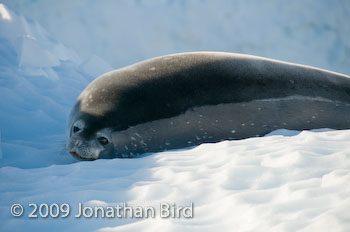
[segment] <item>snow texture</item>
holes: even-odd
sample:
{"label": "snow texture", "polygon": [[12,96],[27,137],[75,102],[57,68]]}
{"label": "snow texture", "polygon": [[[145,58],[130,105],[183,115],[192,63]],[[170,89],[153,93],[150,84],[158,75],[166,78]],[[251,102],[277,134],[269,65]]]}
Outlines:
{"label": "snow texture", "polygon": [[[202,145],[188,149],[151,154],[135,159],[98,160],[93,162],[77,162],[65,151],[65,129],[69,112],[77,97],[87,84],[102,73],[148,58],[177,52],[207,50],[245,53],[305,64],[350,74],[350,1],[257,1],[97,1],[11,1],[0,2],[0,231],[288,231],[350,231],[350,130],[275,131],[264,137]],[[179,206],[194,205],[194,218],[160,218],[158,213],[155,218],[141,219],[74,218],[79,203],[92,206],[113,206],[126,202],[130,205],[159,207],[159,203],[174,203]],[[73,209],[68,218],[27,218],[31,210],[28,203],[69,203]],[[11,217],[10,206],[16,203],[22,203],[26,213],[21,217]]]}
{"label": "snow texture", "polygon": [[88,0],[82,1],[60,0],[59,4],[44,0],[35,1],[29,0],[4,0],[6,4],[15,8],[20,14],[36,20],[47,29],[54,37],[65,44],[74,48],[83,58],[88,59],[93,53],[102,58],[116,69],[149,58],[172,53],[204,50],[234,52],[256,55],[314,66],[348,74],[350,73],[350,28],[347,24],[350,20],[350,1],[344,0],[297,0],[293,1],[253,0],[189,0],[154,0],[116,1],[110,0],[100,1]]}

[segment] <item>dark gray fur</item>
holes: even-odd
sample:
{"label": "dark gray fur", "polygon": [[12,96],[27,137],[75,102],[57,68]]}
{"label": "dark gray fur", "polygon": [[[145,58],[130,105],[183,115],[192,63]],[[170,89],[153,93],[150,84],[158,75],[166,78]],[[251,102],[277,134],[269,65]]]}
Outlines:
{"label": "dark gray fur", "polygon": [[[204,142],[215,142],[227,139],[238,139],[262,135],[280,128],[299,130],[322,128],[345,129],[350,127],[350,80],[349,76],[311,67],[251,56],[227,53],[200,52],[170,55],[149,60],[105,74],[94,81],[83,91],[72,111],[68,127],[68,150],[76,156],[86,159],[85,152],[78,152],[77,146],[85,146],[87,154],[91,149],[83,142],[95,140],[97,132],[104,128],[108,128],[113,131],[110,141],[99,154],[97,158],[124,158],[133,157],[139,154],[186,147],[200,144]],[[75,134],[72,130],[72,126],[77,119],[85,122],[84,129]]]}

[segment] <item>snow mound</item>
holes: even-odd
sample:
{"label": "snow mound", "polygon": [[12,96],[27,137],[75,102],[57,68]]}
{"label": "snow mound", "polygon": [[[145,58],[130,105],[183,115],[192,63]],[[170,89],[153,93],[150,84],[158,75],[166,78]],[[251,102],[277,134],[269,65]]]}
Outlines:
{"label": "snow mound", "polygon": [[[315,132],[304,131],[294,136],[275,135],[267,137],[246,139],[238,141],[226,141],[214,144],[204,144],[192,149],[158,153],[138,159],[125,159],[101,160],[35,169],[22,169],[11,167],[3,167],[0,182],[0,207],[1,231],[36,231],[40,230],[71,231],[235,231],[322,231],[346,232],[350,225],[350,214],[347,213],[350,206],[350,144],[348,140],[350,136],[350,129],[341,131]],[[126,218],[74,218],[78,213],[78,204],[81,203],[85,206],[112,206],[121,205],[124,201],[130,206],[151,206],[157,209],[161,203],[174,203],[180,206],[187,206],[193,203],[193,218],[161,218],[159,210],[153,218],[144,219]],[[15,203],[21,203],[25,208],[26,216],[33,209],[27,206],[31,203],[46,203],[50,204],[55,203],[69,203],[72,208],[70,216],[63,218],[30,219],[25,216],[14,218],[9,213],[10,206]]]}
{"label": "snow mound", "polygon": [[95,55],[86,63],[71,49],[64,46],[49,35],[38,23],[19,16],[7,8],[4,4],[0,4],[0,109],[0,124],[2,140],[0,144],[0,148],[3,152],[0,166],[11,165],[24,168],[45,166],[56,163],[70,163],[74,160],[65,152],[65,127],[69,112],[78,95],[93,78],[107,71],[113,70],[111,66]]}
{"label": "snow mound", "polygon": [[5,3],[14,8],[22,15],[38,21],[56,38],[75,49],[84,59],[88,59],[94,53],[115,67],[123,67],[145,59],[173,53],[193,51],[224,51],[250,54],[313,66],[347,74],[350,74],[350,28],[347,24],[350,20],[350,2],[346,0],[331,1],[327,0],[284,1],[238,0],[220,0],[214,1],[202,0],[180,1],[165,0],[151,1],[101,1],[89,0],[73,2],[69,0],[61,0],[53,7],[52,2],[44,0],[24,0],[18,1],[4,0]]}

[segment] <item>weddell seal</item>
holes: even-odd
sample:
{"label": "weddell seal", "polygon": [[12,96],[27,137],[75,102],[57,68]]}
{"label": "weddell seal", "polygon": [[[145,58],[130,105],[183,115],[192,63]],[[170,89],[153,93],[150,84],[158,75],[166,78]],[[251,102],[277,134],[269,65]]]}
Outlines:
{"label": "weddell seal", "polygon": [[67,149],[74,157],[86,160],[92,160],[100,158],[131,158],[143,153],[188,147],[207,142],[216,142],[229,139],[239,139],[264,135],[274,130],[282,128],[296,130],[323,128],[342,129],[350,128],[350,80],[349,76],[316,68],[247,55],[213,52],[196,52],[170,55],[147,60],[127,67],[106,73],[89,84],[79,97],[71,112],[67,130]]}

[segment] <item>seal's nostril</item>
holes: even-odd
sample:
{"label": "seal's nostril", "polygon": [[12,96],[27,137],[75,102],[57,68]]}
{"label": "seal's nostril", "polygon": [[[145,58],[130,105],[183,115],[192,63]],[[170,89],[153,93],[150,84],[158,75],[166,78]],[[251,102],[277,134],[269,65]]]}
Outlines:
{"label": "seal's nostril", "polygon": [[73,133],[79,132],[80,130],[81,129],[75,126],[73,126]]}

